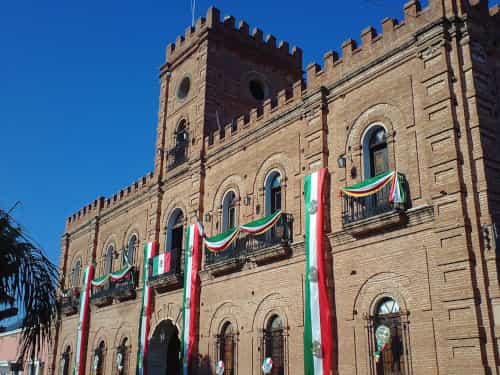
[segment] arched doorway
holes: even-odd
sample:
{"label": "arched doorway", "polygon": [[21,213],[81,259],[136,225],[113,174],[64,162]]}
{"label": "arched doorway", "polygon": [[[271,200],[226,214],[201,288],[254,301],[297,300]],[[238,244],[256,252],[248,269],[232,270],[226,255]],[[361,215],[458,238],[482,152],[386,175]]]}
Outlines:
{"label": "arched doorway", "polygon": [[148,375],[178,375],[180,372],[180,342],[178,329],[170,319],[166,319],[159,323],[155,329],[153,335],[150,340],[149,346],[148,367]]}

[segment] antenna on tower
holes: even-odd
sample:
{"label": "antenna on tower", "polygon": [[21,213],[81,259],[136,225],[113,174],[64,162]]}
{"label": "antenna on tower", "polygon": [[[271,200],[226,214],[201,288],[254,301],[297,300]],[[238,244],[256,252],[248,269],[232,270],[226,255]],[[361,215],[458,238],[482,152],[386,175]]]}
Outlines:
{"label": "antenna on tower", "polygon": [[195,14],[196,0],[191,0],[191,7],[192,19],[191,26],[194,27],[195,23]]}
{"label": "antenna on tower", "polygon": [[220,123],[219,115],[217,109],[215,112],[217,125],[220,132],[223,132],[223,129]]}

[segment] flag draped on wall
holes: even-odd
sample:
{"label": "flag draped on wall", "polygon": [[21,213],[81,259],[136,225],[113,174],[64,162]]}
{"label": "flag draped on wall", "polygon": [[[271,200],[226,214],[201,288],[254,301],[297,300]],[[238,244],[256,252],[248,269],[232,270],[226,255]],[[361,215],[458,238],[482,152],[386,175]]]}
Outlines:
{"label": "flag draped on wall", "polygon": [[196,334],[196,318],[198,311],[199,285],[199,280],[198,273],[201,261],[201,243],[203,232],[201,225],[197,223],[189,226],[186,231],[186,238],[187,240],[184,261],[184,284],[183,307],[183,322],[182,345],[182,349],[183,375],[189,375],[189,367],[194,350]]}
{"label": "flag draped on wall", "polygon": [[138,347],[137,366],[136,375],[147,375],[147,368],[146,364],[148,352],[149,341],[150,319],[151,313],[152,291],[148,284],[149,276],[149,264],[151,259],[155,257],[157,250],[157,246],[156,242],[148,242],[144,247],[144,258],[143,281],[143,291],[141,313],[140,319]]}
{"label": "flag draped on wall", "polygon": [[75,356],[75,362],[73,371],[73,375],[84,375],[85,368],[86,350],[88,335],[89,313],[89,302],[91,287],[91,281],[93,278],[94,268],[91,264],[85,268],[83,275],[83,289],[80,295],[80,305],[76,347]]}
{"label": "flag draped on wall", "polygon": [[330,307],[327,289],[325,266],[324,233],[323,223],[324,215],[324,188],[327,169],[323,168],[304,178],[305,208],[305,218],[306,228],[305,239],[306,261],[305,298],[304,353],[304,375],[329,375],[331,367],[332,345],[332,331]]}

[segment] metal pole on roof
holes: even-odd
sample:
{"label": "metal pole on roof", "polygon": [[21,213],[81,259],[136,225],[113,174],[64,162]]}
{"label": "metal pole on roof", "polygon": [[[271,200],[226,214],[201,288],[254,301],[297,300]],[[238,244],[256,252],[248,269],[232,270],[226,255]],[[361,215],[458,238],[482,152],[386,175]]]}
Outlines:
{"label": "metal pole on roof", "polygon": [[195,23],[195,14],[196,0],[192,0],[191,2],[191,6],[192,18],[191,26],[194,27]]}

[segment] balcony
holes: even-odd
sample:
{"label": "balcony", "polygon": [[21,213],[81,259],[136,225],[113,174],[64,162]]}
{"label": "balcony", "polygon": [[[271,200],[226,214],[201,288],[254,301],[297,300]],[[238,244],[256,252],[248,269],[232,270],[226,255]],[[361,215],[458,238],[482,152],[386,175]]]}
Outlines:
{"label": "balcony", "polygon": [[[171,258],[170,269],[168,272],[158,275],[150,277],[148,283],[149,285],[157,290],[161,293],[172,290],[176,289],[182,286],[183,280],[183,275],[181,267],[181,257],[182,251],[179,249],[172,249],[171,252]],[[150,266],[152,269],[153,260],[152,258],[150,261]]]}
{"label": "balcony", "polygon": [[136,269],[132,269],[127,278],[117,281],[109,281],[102,287],[93,287],[90,299],[91,303],[99,307],[103,307],[111,304],[115,300],[120,302],[136,298],[136,292],[138,273]]}
{"label": "balcony", "polygon": [[240,232],[239,236],[230,247],[223,251],[217,252],[205,251],[205,269],[214,275],[220,275],[229,273],[241,268],[248,261],[253,262],[259,265],[287,257],[291,251],[290,245],[293,240],[292,232],[293,224],[293,217],[289,214],[283,214],[270,230],[265,233],[258,235],[253,235]]}
{"label": "balcony", "polygon": [[75,288],[71,288],[63,292],[63,293],[59,301],[60,310],[64,315],[69,316],[78,313],[79,303],[80,289],[76,287]]}
{"label": "balcony", "polygon": [[173,148],[168,152],[167,170],[170,171],[174,169],[187,161],[187,144],[188,146],[187,140],[180,143],[179,143]]}
{"label": "balcony", "polygon": [[[406,224],[408,219],[405,212],[408,200],[406,198],[404,203],[398,203],[390,202],[391,183],[387,183],[384,187],[374,194],[362,197],[354,197],[342,194],[342,219],[344,230],[354,235],[362,235],[370,232],[388,229],[388,228]],[[399,187],[402,191],[404,197],[407,197],[409,192],[407,181],[403,175],[399,173]]]}

